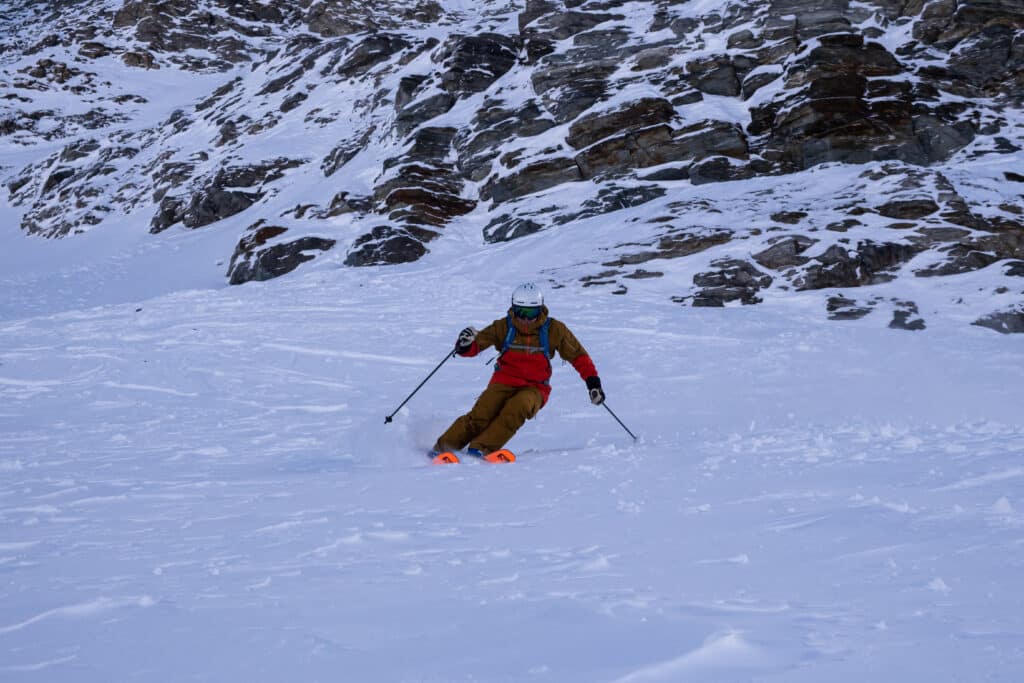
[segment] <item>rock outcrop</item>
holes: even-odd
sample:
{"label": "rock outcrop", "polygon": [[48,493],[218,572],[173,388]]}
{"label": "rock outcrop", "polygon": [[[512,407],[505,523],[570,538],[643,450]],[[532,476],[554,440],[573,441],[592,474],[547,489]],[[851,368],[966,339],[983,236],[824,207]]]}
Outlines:
{"label": "rock outcrop", "polygon": [[[870,0],[762,0],[705,7],[668,0],[535,0],[449,4],[436,0],[237,2],[230,0],[126,0],[115,7],[76,3],[74,13],[52,0],[40,0],[5,16],[0,98],[1,178],[25,232],[42,237],[66,237],[120,220],[168,240],[173,228],[243,230],[228,273],[232,283],[275,277],[334,247],[346,250],[336,260],[355,267],[405,263],[425,257],[454,224],[486,243],[504,242],[570,226],[618,224],[621,235],[584,271],[564,278],[620,295],[672,275],[672,268],[643,269],[641,263],[688,260],[677,300],[704,306],[758,303],[766,290],[819,293],[828,314],[840,320],[864,317],[875,299],[848,291],[913,276],[916,285],[983,272],[1010,279],[1024,256],[1024,175],[1016,170],[1024,145],[1019,123],[1024,90],[1024,10],[1018,0]],[[113,78],[129,66],[153,94],[165,85],[182,93],[173,110],[132,90],[132,79]],[[916,328],[920,319],[910,301],[887,294],[895,327]],[[1014,328],[1012,312],[997,326]]]}
{"label": "rock outcrop", "polygon": [[230,284],[241,284],[246,282],[268,280],[289,273],[303,263],[314,259],[316,253],[331,250],[336,240],[307,236],[288,241],[281,239],[288,231],[286,227],[265,225],[261,221],[249,227],[246,233],[240,240],[231,259],[227,274]]}

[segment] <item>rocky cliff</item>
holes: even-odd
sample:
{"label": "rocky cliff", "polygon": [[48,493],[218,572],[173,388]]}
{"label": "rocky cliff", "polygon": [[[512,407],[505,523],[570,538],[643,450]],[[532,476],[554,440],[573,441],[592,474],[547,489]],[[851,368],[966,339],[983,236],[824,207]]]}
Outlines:
{"label": "rocky cliff", "polygon": [[619,241],[594,246],[600,257],[546,277],[621,294],[664,272],[659,264],[684,260],[689,269],[676,301],[694,307],[760,303],[771,292],[822,290],[825,316],[857,319],[881,302],[869,286],[904,277],[909,296],[887,300],[894,328],[921,329],[926,323],[908,291],[948,280],[953,296],[967,296],[974,282],[962,276],[984,269],[999,271],[990,313],[974,322],[1004,332],[1024,331],[1024,135],[1024,2],[1020,0],[760,0],[713,3],[696,0],[521,0],[262,3],[232,0],[49,1],[32,2],[0,19],[0,178],[27,234],[65,239],[118,221],[162,239],[178,230],[229,229],[241,232],[225,276],[233,283],[269,279],[328,255],[351,267],[405,263],[423,258],[452,229],[495,244],[603,221],[621,226]]}

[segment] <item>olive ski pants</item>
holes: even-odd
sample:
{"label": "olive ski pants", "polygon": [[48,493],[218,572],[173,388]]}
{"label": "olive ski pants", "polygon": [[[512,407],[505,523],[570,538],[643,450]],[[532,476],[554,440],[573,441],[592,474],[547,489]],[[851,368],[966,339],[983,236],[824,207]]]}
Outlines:
{"label": "olive ski pants", "polygon": [[523,424],[537,414],[543,405],[543,399],[539,390],[533,387],[515,387],[494,383],[487,386],[470,411],[458,418],[438,440],[436,446],[441,450],[458,450],[468,446],[487,453],[500,449],[509,441]]}

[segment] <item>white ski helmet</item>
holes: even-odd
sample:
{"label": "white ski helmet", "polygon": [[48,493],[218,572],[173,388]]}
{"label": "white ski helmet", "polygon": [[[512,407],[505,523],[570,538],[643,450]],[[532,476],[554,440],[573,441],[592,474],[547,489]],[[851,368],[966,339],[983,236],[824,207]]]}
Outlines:
{"label": "white ski helmet", "polygon": [[543,295],[540,289],[532,282],[528,282],[520,285],[514,290],[511,300],[512,305],[526,307],[543,306]]}

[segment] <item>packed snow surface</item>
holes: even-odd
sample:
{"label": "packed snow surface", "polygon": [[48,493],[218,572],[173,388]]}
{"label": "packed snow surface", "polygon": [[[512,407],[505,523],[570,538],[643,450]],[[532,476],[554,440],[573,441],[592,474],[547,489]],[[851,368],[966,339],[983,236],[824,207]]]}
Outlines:
{"label": "packed snow surface", "polygon": [[[572,256],[576,241],[534,240],[386,269],[323,268],[242,287],[226,288],[206,256],[218,235],[180,232],[162,241],[103,242],[102,232],[53,246],[47,261],[33,241],[9,238],[0,285],[0,681],[765,681],[1020,681],[1024,675],[1024,612],[1019,580],[1024,566],[1024,367],[1019,338],[957,323],[914,332],[887,329],[879,312],[849,323],[823,320],[820,298],[795,295],[749,307],[704,310],[671,303],[672,277],[646,281],[623,297],[576,286],[556,287],[537,273]],[[591,405],[573,368],[555,361],[552,401],[510,444],[520,459],[513,465],[431,466],[423,452],[454,417],[467,410],[489,377],[488,355],[448,361],[388,426],[383,420],[447,354],[460,328],[501,317],[513,286],[534,277],[544,286],[552,315],[568,323],[596,360],[614,413],[640,438],[635,444],[605,409]],[[197,265],[160,281],[158,254]]]}

